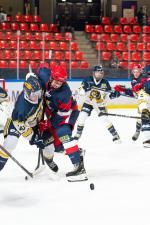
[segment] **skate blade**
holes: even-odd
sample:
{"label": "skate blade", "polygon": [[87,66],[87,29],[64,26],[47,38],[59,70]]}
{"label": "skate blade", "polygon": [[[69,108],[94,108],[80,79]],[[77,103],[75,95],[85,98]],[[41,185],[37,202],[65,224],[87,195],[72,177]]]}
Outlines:
{"label": "skate blade", "polygon": [[115,140],[114,143],[115,144],[121,144],[122,142],[120,139],[119,140]]}
{"label": "skate blade", "polygon": [[76,182],[87,181],[88,179],[86,175],[87,174],[79,174],[81,175],[67,177],[67,181],[70,182]]}

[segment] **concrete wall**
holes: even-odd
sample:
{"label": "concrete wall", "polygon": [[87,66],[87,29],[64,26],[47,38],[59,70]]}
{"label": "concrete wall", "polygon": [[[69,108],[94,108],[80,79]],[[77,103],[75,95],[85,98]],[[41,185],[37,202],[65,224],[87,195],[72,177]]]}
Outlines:
{"label": "concrete wall", "polygon": [[0,5],[3,6],[3,7],[7,14],[11,13],[9,11],[9,7],[12,7],[12,10],[11,15],[15,15],[18,13],[16,12],[21,12],[22,14],[23,9],[23,5],[22,0],[0,0]]}

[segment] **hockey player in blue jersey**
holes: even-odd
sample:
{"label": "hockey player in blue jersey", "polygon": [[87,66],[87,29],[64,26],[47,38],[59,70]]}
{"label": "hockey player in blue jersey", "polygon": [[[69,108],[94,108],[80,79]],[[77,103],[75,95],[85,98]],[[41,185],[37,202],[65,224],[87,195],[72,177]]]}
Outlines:
{"label": "hockey player in blue jersey", "polygon": [[84,166],[83,159],[80,154],[79,148],[76,142],[72,137],[72,131],[73,129],[79,113],[76,101],[72,98],[72,93],[66,81],[67,79],[67,74],[65,69],[61,66],[57,66],[53,68],[51,72],[51,76],[47,87],[46,96],[46,112],[47,116],[51,123],[54,132],[60,142],[63,146],[66,155],[68,155],[74,167],[73,171],[67,173],[66,176],[68,181],[81,181],[86,180],[88,179],[86,173]]}
{"label": "hockey player in blue jersey", "polygon": [[[93,75],[88,77],[83,80],[81,86],[79,90],[79,94],[80,96],[84,96],[85,98],[81,111],[79,115],[77,129],[77,133],[76,133],[74,138],[77,140],[81,137],[85,124],[86,119],[90,116],[93,109],[95,108],[99,115],[100,115],[100,112],[105,113],[107,112],[106,106],[107,104],[107,100],[110,98],[114,98],[114,94],[112,91],[111,95],[109,92],[111,91],[111,87],[109,83],[106,79],[103,78],[104,74],[104,73],[103,69],[101,65],[96,65],[98,66],[95,66],[93,71]],[[120,143],[120,138],[115,128],[111,122],[109,120],[106,115],[104,116],[100,116],[101,120],[101,121],[108,130],[112,136],[113,137],[113,141],[117,143]]]}
{"label": "hockey player in blue jersey", "polygon": [[[41,134],[39,134],[38,130],[38,126],[43,118],[43,91],[41,83],[38,77],[35,74],[31,73],[27,75],[27,80],[24,82],[23,89],[16,102],[12,113],[12,117],[7,120],[4,131],[4,142],[3,146],[11,153],[16,147],[18,140],[21,135],[30,141],[30,144],[35,144],[39,148],[43,149],[44,158],[49,167],[55,172],[57,172],[59,167],[55,164],[53,160],[54,152],[53,138],[49,131],[46,131]],[[0,170],[2,170],[6,163],[9,157],[4,152],[0,150]]]}

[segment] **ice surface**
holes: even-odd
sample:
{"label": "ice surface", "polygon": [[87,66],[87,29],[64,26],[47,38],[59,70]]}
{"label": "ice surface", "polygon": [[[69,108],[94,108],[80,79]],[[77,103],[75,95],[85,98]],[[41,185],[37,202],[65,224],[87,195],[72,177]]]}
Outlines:
{"label": "ice surface", "polygon": [[[0,224],[3,225],[93,225],[150,225],[150,149],[144,149],[142,146],[142,136],[136,142],[132,142],[131,138],[134,133],[136,120],[116,117],[109,117],[118,131],[122,139],[122,143],[117,145],[111,142],[111,137],[108,132],[100,123],[100,119],[94,113],[87,121],[83,135],[80,141],[80,146],[86,149],[85,164],[89,180],[85,182],[74,183],[70,183],[66,181],[65,175],[72,167],[68,158],[62,154],[56,153],[55,160],[58,164],[60,169],[57,177],[52,174],[48,168],[40,175],[33,180],[25,181],[24,178],[26,174],[10,159],[5,168],[0,174]],[[31,171],[35,169],[37,158],[37,151],[35,147],[30,147],[24,138],[20,138],[17,149],[12,153],[23,165]],[[110,112],[131,115],[136,115],[136,110],[110,110]],[[95,190],[90,190],[90,183],[95,183]]]}

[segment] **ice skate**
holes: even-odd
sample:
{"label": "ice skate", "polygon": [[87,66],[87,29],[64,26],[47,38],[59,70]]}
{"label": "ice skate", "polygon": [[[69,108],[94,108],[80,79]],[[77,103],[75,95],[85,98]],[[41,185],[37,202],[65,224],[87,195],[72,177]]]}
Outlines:
{"label": "ice skate", "polygon": [[74,137],[74,140],[79,140],[79,139],[81,136],[82,135],[77,133]]}
{"label": "ice skate", "polygon": [[66,176],[68,181],[71,182],[75,182],[84,181],[88,180],[86,173],[86,170],[85,170],[83,162],[80,162],[80,164],[76,165],[73,171],[67,173]]}
{"label": "ice skate", "polygon": [[46,163],[52,171],[56,173],[58,170],[59,169],[57,165],[53,160],[54,159],[48,159],[44,157],[44,159]]}
{"label": "ice skate", "polygon": [[116,144],[120,144],[121,142],[121,140],[118,134],[117,134],[113,136],[113,142]]}
{"label": "ice skate", "polygon": [[132,136],[132,140],[135,141],[139,138],[140,132],[141,131],[136,131],[134,135]]}
{"label": "ice skate", "polygon": [[148,148],[150,148],[150,140],[145,141],[143,143],[143,147]]}

